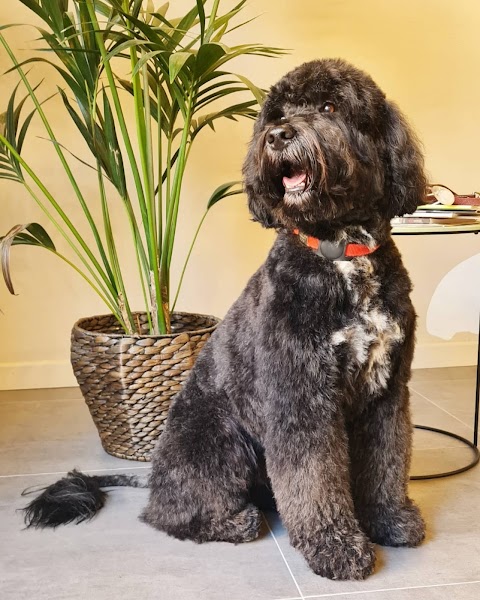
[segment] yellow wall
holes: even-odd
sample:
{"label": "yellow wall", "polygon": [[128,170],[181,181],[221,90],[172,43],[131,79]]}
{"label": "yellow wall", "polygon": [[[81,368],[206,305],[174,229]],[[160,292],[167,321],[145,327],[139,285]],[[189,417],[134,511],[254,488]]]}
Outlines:
{"label": "yellow wall", "polygon": [[[262,16],[236,35],[234,42],[256,41],[293,49],[290,55],[278,60],[243,59],[237,68],[266,88],[285,72],[303,61],[319,57],[341,56],[369,72],[391,98],[398,102],[424,142],[429,177],[464,194],[480,188],[479,174],[480,104],[480,47],[478,43],[480,3],[475,0],[463,0],[453,3],[449,0],[252,0],[245,14]],[[0,388],[56,386],[74,384],[68,361],[70,325],[79,317],[104,312],[104,307],[77,276],[41,249],[13,248],[12,269],[18,296],[12,298],[0,284]],[[214,207],[196,247],[178,308],[222,316],[268,251],[273,235],[250,222],[243,197],[233,197]],[[475,361],[475,337],[461,333],[448,343],[426,334],[424,316],[436,284],[454,265],[479,251],[478,237],[468,236],[405,238],[397,240],[415,284],[414,302],[420,315],[416,366],[469,364]],[[219,127],[217,135],[207,132],[193,153],[184,190],[176,265],[180,264],[209,194],[221,182],[237,179],[251,129],[251,122],[236,124],[229,122]],[[48,143],[35,137],[45,135],[37,122],[33,128],[25,154],[75,219],[81,214]],[[0,232],[5,233],[13,224],[36,221],[51,227],[20,186],[1,181]],[[66,146],[88,157],[57,100],[48,104],[49,114],[54,116],[59,137]],[[12,22],[35,23],[33,16],[15,0],[0,5],[0,24]],[[6,34],[20,57],[26,57],[29,48],[36,47],[34,29],[25,27]],[[95,178],[88,169],[74,165],[91,203],[96,203]],[[15,79],[11,77],[1,79],[1,96],[5,105]],[[129,236],[120,207],[114,217],[121,238]],[[54,83],[50,71],[35,67],[34,81],[46,74],[45,90]],[[126,242],[123,248],[128,260],[127,279],[134,285],[134,266]],[[0,71],[10,67],[4,53],[0,53]],[[134,304],[140,308],[140,294],[134,294]],[[182,7],[192,2],[171,2]]]}

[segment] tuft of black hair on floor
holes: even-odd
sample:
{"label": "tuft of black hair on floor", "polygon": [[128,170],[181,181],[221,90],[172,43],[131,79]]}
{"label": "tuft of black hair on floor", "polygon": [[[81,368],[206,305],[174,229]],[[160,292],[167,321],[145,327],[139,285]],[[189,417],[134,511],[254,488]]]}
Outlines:
{"label": "tuft of black hair on floor", "polygon": [[[22,509],[24,513],[24,520],[26,527],[42,528],[49,527],[55,528],[59,525],[75,522],[76,524],[92,519],[103,506],[107,495],[100,487],[96,477],[92,477],[74,470],[57,482],[45,488],[43,492],[28,505]],[[31,492],[25,490],[22,495],[26,495]]]}

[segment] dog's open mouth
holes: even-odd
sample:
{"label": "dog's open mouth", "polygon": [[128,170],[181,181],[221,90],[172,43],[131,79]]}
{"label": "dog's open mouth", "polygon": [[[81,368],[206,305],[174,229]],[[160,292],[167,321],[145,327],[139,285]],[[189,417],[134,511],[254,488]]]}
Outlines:
{"label": "dog's open mouth", "polygon": [[305,191],[307,183],[307,174],[304,172],[300,172],[294,174],[290,176],[283,176],[282,181],[286,193],[301,193]]}
{"label": "dog's open mouth", "polygon": [[293,204],[301,204],[306,198],[306,194],[310,189],[312,182],[311,175],[307,166],[285,160],[276,165],[272,180],[272,187],[275,191],[276,196],[283,199],[286,203]]}

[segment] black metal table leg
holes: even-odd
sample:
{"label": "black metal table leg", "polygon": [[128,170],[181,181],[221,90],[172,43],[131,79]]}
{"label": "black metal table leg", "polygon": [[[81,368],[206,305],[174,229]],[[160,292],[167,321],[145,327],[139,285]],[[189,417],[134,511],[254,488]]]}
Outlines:
{"label": "black metal table leg", "polygon": [[426,430],[430,431],[451,437],[460,441],[472,449],[473,455],[472,461],[465,466],[455,470],[436,474],[410,476],[410,480],[422,480],[446,477],[464,472],[472,468],[478,464],[480,460],[480,452],[478,448],[479,409],[480,401],[480,315],[479,317],[479,333],[477,349],[476,387],[475,398],[475,403],[473,435],[473,443],[463,437],[451,432],[433,427],[421,425],[413,425],[417,429]]}
{"label": "black metal table leg", "polygon": [[414,475],[409,478],[412,480],[420,480],[440,478],[446,477],[464,472],[472,468],[478,464],[480,460],[480,452],[478,448],[475,444],[463,437],[451,432],[429,426],[417,425],[413,425],[417,429],[426,430],[430,431],[451,437],[460,441],[472,449],[473,455],[471,462],[467,464],[467,465],[457,469],[445,472],[425,475]]}
{"label": "black metal table leg", "polygon": [[475,413],[474,416],[474,442],[475,447],[478,447],[478,438],[479,416],[480,394],[480,317],[479,319],[479,337],[478,341],[477,362],[476,387]]}
{"label": "black metal table leg", "polygon": [[[428,426],[418,425],[414,425],[415,428],[430,431],[451,437],[460,441],[469,447],[473,453],[473,457],[470,463],[465,466],[455,470],[436,474],[411,476],[410,480],[421,480],[439,478],[457,474],[469,470],[478,464],[480,459],[480,453],[478,447],[479,410],[480,404],[480,314],[479,317],[479,334],[477,352],[477,359],[476,382],[475,405],[473,436],[473,443],[466,439],[454,433]],[[473,233],[477,236],[480,231],[480,224],[476,227],[448,226],[438,227],[432,226],[423,228],[409,227],[392,228],[392,235],[431,235],[462,234]]]}

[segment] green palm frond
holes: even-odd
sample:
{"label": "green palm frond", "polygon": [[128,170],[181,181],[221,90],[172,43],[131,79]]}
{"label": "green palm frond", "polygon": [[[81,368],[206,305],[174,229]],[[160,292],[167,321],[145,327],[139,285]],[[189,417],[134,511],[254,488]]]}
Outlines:
{"label": "green palm frond", "polygon": [[[20,81],[15,87],[11,95],[5,112],[0,115],[0,179],[8,179],[19,182],[23,182],[24,178],[21,166],[17,156],[21,154],[26,135],[30,124],[36,110],[32,110],[23,120],[23,122],[20,127],[20,120],[22,111],[26,102],[29,98],[28,93],[17,105],[15,102]],[[38,88],[40,83],[34,89]]]}
{"label": "green palm frond", "polygon": [[[136,333],[116,246],[124,241],[115,238],[110,217],[112,202],[119,198],[129,224],[138,268],[138,275],[151,332],[166,333],[170,320],[170,275],[183,181],[192,145],[200,133],[208,128],[214,131],[217,122],[224,119],[255,118],[266,93],[245,76],[229,69],[231,62],[240,56],[277,57],[285,53],[281,49],[256,43],[229,46],[225,41],[229,32],[244,26],[252,19],[237,21],[247,2],[242,0],[225,12],[220,11],[220,0],[192,0],[188,10],[178,17],[171,14],[175,3],[154,6],[154,0],[18,0],[44,22],[38,29],[41,55],[32,55],[22,62],[17,61],[0,28],[0,42],[12,61],[10,72],[16,72],[29,94],[17,103],[15,89],[0,120],[0,178],[21,182],[72,249],[80,266],[62,255],[102,297],[127,332]],[[96,245],[91,249],[77,227],[21,155],[29,125],[35,114],[39,116],[80,205]],[[62,80],[58,91],[65,110],[75,125],[93,160],[86,159],[65,148],[56,135],[37,95],[37,87],[31,87],[25,68],[34,68],[40,62],[52,67]],[[73,158],[96,170],[102,219],[97,221],[69,164]],[[218,187],[207,202],[205,214],[194,236],[195,241],[208,211],[222,199],[242,193],[239,183],[229,182]],[[22,243],[41,246],[38,229],[29,224],[30,229],[18,231],[2,245]],[[33,102],[33,110],[24,117],[22,111],[28,98]],[[193,247],[192,243],[180,279],[181,283]],[[132,108],[135,116],[133,124],[125,117]],[[125,170],[132,173],[132,180],[125,178]]]}
{"label": "green palm frond", "polygon": [[2,274],[8,290],[11,294],[15,294],[10,272],[10,250],[12,245],[27,245],[41,247],[56,253],[55,246],[49,235],[42,226],[37,223],[28,223],[30,224],[16,225],[4,236],[0,237],[0,258]]}

